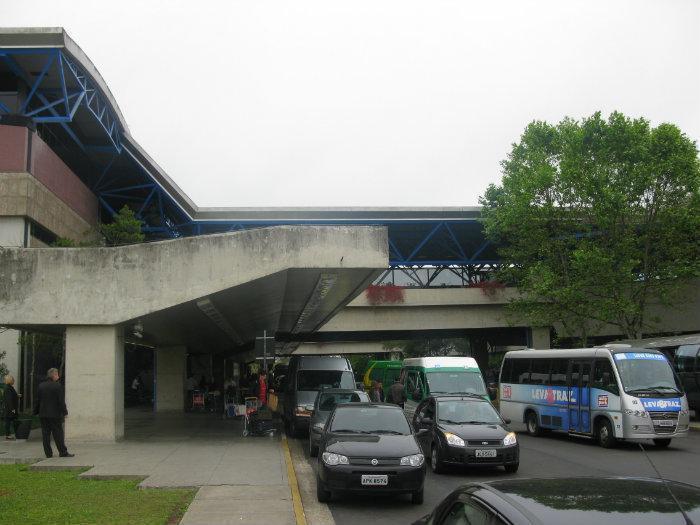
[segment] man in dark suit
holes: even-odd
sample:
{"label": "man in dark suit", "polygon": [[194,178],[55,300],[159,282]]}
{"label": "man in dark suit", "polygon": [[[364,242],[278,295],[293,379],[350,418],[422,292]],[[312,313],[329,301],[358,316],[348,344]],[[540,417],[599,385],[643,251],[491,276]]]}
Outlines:
{"label": "man in dark suit", "polygon": [[34,414],[40,417],[44,450],[47,458],[51,458],[53,454],[50,441],[52,434],[60,457],[73,457],[74,455],[68,453],[64,440],[63,422],[68,413],[65,402],[63,387],[59,382],[60,377],[57,368],[50,368],[47,373],[47,379],[39,385],[37,399],[34,409]]}

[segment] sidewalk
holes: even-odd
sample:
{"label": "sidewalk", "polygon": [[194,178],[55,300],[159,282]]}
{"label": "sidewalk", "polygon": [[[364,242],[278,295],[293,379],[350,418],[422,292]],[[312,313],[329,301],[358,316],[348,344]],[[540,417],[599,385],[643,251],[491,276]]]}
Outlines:
{"label": "sidewalk", "polygon": [[80,477],[97,478],[143,478],[140,487],[145,488],[201,487],[181,523],[188,525],[267,523],[296,524],[286,464],[279,433],[264,437],[242,437],[242,421],[223,420],[218,416],[210,414],[192,414],[154,415],[149,412],[127,411],[126,439],[115,444],[67,443],[70,452],[75,454],[74,458],[44,458],[40,434],[35,430],[28,441],[0,442],[0,463],[33,463],[32,469],[90,468]]}

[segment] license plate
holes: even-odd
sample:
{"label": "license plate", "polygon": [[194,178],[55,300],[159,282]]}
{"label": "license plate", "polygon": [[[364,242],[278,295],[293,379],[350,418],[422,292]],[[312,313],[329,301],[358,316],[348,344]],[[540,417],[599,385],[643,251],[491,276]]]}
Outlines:
{"label": "license plate", "polygon": [[364,486],[384,486],[388,485],[388,475],[361,475],[361,484]]}
{"label": "license plate", "polygon": [[476,450],[475,453],[475,457],[480,458],[492,458],[497,456],[497,451],[494,449],[485,449],[483,450]]}
{"label": "license plate", "polygon": [[671,420],[658,420],[654,421],[654,424],[658,426],[669,427],[675,426],[675,421]]}

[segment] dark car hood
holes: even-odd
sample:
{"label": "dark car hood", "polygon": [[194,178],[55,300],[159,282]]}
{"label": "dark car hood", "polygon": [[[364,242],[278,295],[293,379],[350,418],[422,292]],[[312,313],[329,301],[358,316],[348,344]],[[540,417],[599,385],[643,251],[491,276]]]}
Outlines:
{"label": "dark car hood", "polygon": [[476,440],[483,439],[488,440],[503,439],[508,432],[502,425],[492,424],[494,425],[465,424],[459,425],[440,423],[438,428],[444,431],[453,433],[465,440]]}
{"label": "dark car hood", "polygon": [[420,449],[413,435],[377,435],[355,434],[332,434],[329,438],[326,445],[325,450],[351,457],[400,457],[420,453]]}

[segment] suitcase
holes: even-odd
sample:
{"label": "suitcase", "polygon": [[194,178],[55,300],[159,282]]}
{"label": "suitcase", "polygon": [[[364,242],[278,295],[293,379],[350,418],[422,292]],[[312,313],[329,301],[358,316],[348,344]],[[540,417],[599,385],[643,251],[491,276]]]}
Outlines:
{"label": "suitcase", "polygon": [[251,434],[262,434],[272,432],[274,429],[273,419],[263,419],[253,416],[252,416],[250,420]]}

